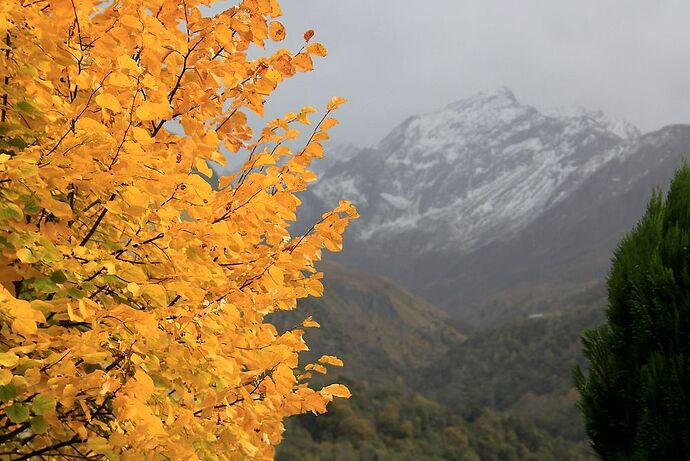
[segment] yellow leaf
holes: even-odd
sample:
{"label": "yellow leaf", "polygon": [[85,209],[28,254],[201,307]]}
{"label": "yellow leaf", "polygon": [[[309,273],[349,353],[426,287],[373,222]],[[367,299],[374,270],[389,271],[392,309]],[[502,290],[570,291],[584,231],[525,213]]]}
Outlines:
{"label": "yellow leaf", "polygon": [[71,303],[67,305],[67,311],[70,321],[77,322],[83,322],[84,318],[79,314],[77,314],[73,308],[72,304]]}
{"label": "yellow leaf", "polygon": [[342,360],[341,360],[336,357],[332,356],[324,355],[319,360],[320,363],[336,366],[342,367],[344,365],[343,364]]}
{"label": "yellow leaf", "polygon": [[122,55],[117,58],[117,63],[120,69],[134,70],[134,71],[138,70],[138,66],[136,62],[128,55]]}
{"label": "yellow leaf", "polygon": [[34,261],[34,258],[32,252],[27,248],[20,248],[20,249],[16,251],[16,257],[22,262],[26,263]]}
{"label": "yellow leaf", "polygon": [[12,330],[21,335],[25,336],[33,334],[37,331],[36,319],[42,318],[42,313],[33,310],[30,303],[24,300],[14,299],[10,299],[6,305],[10,315],[14,318],[12,325]]}
{"label": "yellow leaf", "polygon": [[79,390],[74,384],[70,383],[63,388],[62,393],[58,401],[63,405],[68,408],[72,407],[75,401],[76,395],[78,394]]}
{"label": "yellow leaf", "polygon": [[12,368],[18,364],[18,356],[12,352],[0,352],[0,366]]}
{"label": "yellow leaf", "polygon": [[132,82],[130,78],[126,75],[120,72],[113,72],[108,78],[108,83],[114,86],[121,87],[125,88],[130,86]]}
{"label": "yellow leaf", "polygon": [[122,194],[123,198],[128,205],[137,207],[142,208],[147,208],[149,204],[150,199],[149,194],[142,191],[135,187],[128,187]]}
{"label": "yellow leaf", "polygon": [[351,397],[351,393],[347,387],[343,385],[339,384],[331,384],[321,389],[320,393],[337,397],[347,398]]}
{"label": "yellow leaf", "polygon": [[323,57],[327,56],[328,53],[327,50],[322,44],[318,43],[312,43],[314,44],[309,44],[307,47],[307,53]]}
{"label": "yellow leaf", "polygon": [[137,17],[132,15],[127,14],[120,16],[120,22],[127,27],[134,29],[140,29],[141,25],[141,23]]}
{"label": "yellow leaf", "polygon": [[132,389],[137,398],[146,401],[153,393],[155,388],[154,383],[150,376],[140,369],[136,369],[134,376],[134,383]]}
{"label": "yellow leaf", "polygon": [[0,369],[0,385],[4,386],[10,383],[13,377],[13,373],[6,369]]}
{"label": "yellow leaf", "polygon": [[319,328],[320,326],[319,322],[314,321],[312,317],[310,316],[302,322],[302,326],[306,328]]}
{"label": "yellow leaf", "polygon": [[165,288],[160,285],[154,284],[147,284],[142,291],[142,295],[146,297],[156,305],[161,307],[165,307],[168,303],[167,294]]}
{"label": "yellow leaf", "polygon": [[305,368],[306,371],[314,371],[321,374],[327,374],[327,368],[320,364],[307,364]]}
{"label": "yellow leaf", "polygon": [[139,143],[145,146],[152,144],[155,141],[151,137],[149,131],[143,128],[139,127],[132,127],[132,134],[135,140]]}
{"label": "yellow leaf", "polygon": [[77,433],[81,439],[81,440],[86,441],[88,438],[88,432],[86,428],[85,428],[83,424],[78,424],[76,428]]}
{"label": "yellow leaf", "polygon": [[316,158],[320,159],[323,158],[323,146],[319,143],[315,142],[311,142],[305,149],[305,153],[309,154]]}
{"label": "yellow leaf", "polygon": [[148,277],[144,271],[140,267],[130,264],[120,270],[118,275],[128,282],[135,282],[140,283],[148,281]]}
{"label": "yellow leaf", "polygon": [[297,117],[297,121],[306,125],[311,125],[311,122],[308,117],[306,113],[300,113]]}
{"label": "yellow leaf", "polygon": [[304,53],[301,53],[296,56],[291,61],[293,65],[298,71],[305,72],[313,70],[313,64],[312,60],[310,56]]}
{"label": "yellow leaf", "polygon": [[111,94],[107,93],[100,93],[95,99],[97,104],[104,108],[105,108],[113,112],[118,113],[122,110],[122,108],[119,102],[116,97]]}
{"label": "yellow leaf", "polygon": [[243,452],[251,459],[255,458],[259,450],[259,448],[246,439],[243,439],[239,441],[239,442]]}
{"label": "yellow leaf", "polygon": [[25,318],[17,318],[12,323],[12,330],[21,335],[25,336],[33,334],[37,332],[37,327],[36,322],[31,319]]}
{"label": "yellow leaf", "polygon": [[127,284],[127,290],[135,296],[138,296],[141,290],[138,284],[133,282],[131,282]]}
{"label": "yellow leaf", "polygon": [[102,351],[94,352],[83,354],[82,357],[85,363],[93,364],[97,364],[101,363],[107,359],[108,359],[112,356],[108,352]]}
{"label": "yellow leaf", "polygon": [[327,106],[327,110],[330,111],[337,109],[339,106],[347,102],[348,101],[344,98],[335,96],[336,97],[331,98]]}
{"label": "yellow leaf", "polygon": [[199,172],[208,177],[212,177],[213,173],[212,169],[209,167],[207,162],[203,159],[197,159],[196,162],[196,167]]}
{"label": "yellow leaf", "polygon": [[135,114],[140,120],[145,121],[164,119],[171,117],[172,111],[169,104],[165,103],[156,103],[144,100],[136,110]]}
{"label": "yellow leaf", "polygon": [[81,117],[76,124],[77,128],[78,128],[92,135],[95,132],[100,132],[108,130],[103,124],[91,118],[87,117]]}
{"label": "yellow leaf", "polygon": [[321,126],[322,131],[323,130],[328,130],[333,127],[337,125],[339,123],[337,119],[333,118],[328,118],[326,119],[325,119]]}

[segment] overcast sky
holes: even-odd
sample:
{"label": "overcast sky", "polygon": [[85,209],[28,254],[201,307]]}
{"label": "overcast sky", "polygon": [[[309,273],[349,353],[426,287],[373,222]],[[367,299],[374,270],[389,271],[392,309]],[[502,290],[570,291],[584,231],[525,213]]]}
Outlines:
{"label": "overcast sky", "polygon": [[603,110],[611,116],[628,119],[647,132],[669,123],[690,122],[690,0],[285,0],[281,0],[287,32],[286,46],[296,50],[301,46],[303,31],[312,28],[316,30],[315,39],[327,45],[330,55],[318,61],[314,72],[297,76],[284,84],[268,103],[268,114],[275,115],[307,105],[322,106],[333,95],[345,96],[351,101],[339,114],[342,124],[334,133],[337,142],[352,142],[361,146],[376,144],[392,128],[410,115],[425,113],[477,92],[503,86],[511,88],[521,102],[544,108],[574,105]]}

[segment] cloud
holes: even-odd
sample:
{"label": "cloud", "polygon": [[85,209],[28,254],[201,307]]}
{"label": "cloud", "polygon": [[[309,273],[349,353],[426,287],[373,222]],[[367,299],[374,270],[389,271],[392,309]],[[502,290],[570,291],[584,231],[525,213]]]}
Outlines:
{"label": "cloud", "polygon": [[546,108],[567,105],[580,105],[630,120],[645,130],[657,129],[665,124],[690,121],[690,29],[686,26],[690,13],[690,2],[666,0],[652,2],[645,0],[450,0],[283,0],[284,22],[288,31],[287,46],[300,48],[302,32],[313,27],[317,33],[315,38],[327,45],[331,55],[317,63],[315,73],[298,76],[286,83],[270,101],[267,111],[274,116],[306,105],[323,106],[333,94],[345,96],[351,101],[339,115],[343,123],[334,133],[337,141],[367,145],[374,144],[398,123],[410,115],[431,111],[470,94],[502,85],[510,87],[522,102]]}

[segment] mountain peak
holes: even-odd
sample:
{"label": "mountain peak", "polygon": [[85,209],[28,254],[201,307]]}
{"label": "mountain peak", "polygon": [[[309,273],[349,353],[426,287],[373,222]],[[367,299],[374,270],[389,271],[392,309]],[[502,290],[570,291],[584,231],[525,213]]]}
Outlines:
{"label": "mountain peak", "polygon": [[359,205],[363,218],[358,224],[354,239],[383,245],[398,239],[407,239],[410,251],[421,252],[451,248],[460,251],[469,251],[487,243],[513,235],[538,216],[565,198],[605,164],[618,157],[624,141],[635,138],[634,130],[606,119],[603,113],[580,111],[574,115],[545,115],[530,105],[520,103],[508,88],[503,88],[476,94],[439,110],[405,120],[374,148],[367,151],[367,162],[345,162],[327,172],[327,181],[318,183],[313,190],[318,198],[328,203],[338,197],[346,197]]}
{"label": "mountain peak", "polygon": [[494,89],[477,93],[450,104],[445,108],[454,110],[457,109],[461,109],[489,107],[494,108],[516,106],[521,105],[512,91],[507,87],[503,86]]}
{"label": "mountain peak", "polygon": [[610,132],[624,139],[633,139],[642,135],[641,131],[634,125],[628,121],[623,119],[612,118],[608,116],[601,110],[591,110],[577,105],[571,106],[559,107],[545,111],[543,115],[561,119],[588,119],[598,124],[601,128]]}

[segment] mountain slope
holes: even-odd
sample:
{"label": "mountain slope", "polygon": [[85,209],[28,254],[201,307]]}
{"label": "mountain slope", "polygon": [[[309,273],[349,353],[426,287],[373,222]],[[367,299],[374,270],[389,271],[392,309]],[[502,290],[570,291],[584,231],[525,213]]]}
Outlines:
{"label": "mountain slope", "polygon": [[624,139],[617,134],[621,129],[602,119],[583,112],[576,115],[544,115],[531,106],[520,104],[509,90],[502,89],[491,93],[483,93],[450,105],[440,111],[406,120],[382,141],[376,149],[366,149],[330,167],[313,189],[314,194],[327,204],[344,196],[359,205],[362,220],[353,230],[355,240],[383,247],[408,242],[408,250],[415,255],[435,250],[470,250],[490,241],[510,235],[526,226],[536,214],[562,200],[592,174],[617,155]]}
{"label": "mountain slope", "polygon": [[609,255],[618,240],[638,220],[654,187],[664,186],[686,155],[690,140],[690,126],[677,125],[643,135],[632,125],[581,109],[546,113],[520,103],[509,90],[501,89],[452,104],[437,112],[406,120],[376,147],[343,156],[344,160],[331,163],[307,200],[309,209],[325,209],[339,197],[352,198],[363,216],[348,232],[344,253],[336,259],[352,266],[391,277],[424,298],[452,313],[459,321],[483,328],[557,306],[574,305],[590,293],[603,294],[602,281],[608,269]]}
{"label": "mountain slope", "polygon": [[310,315],[321,324],[321,328],[306,331],[305,338],[311,350],[304,356],[305,360],[317,359],[322,355],[338,355],[346,364],[344,375],[366,378],[371,374],[392,377],[406,373],[411,368],[420,367],[464,341],[465,337],[449,324],[450,317],[447,313],[414,296],[406,290],[385,277],[356,272],[336,263],[323,263],[319,268],[324,271],[324,297],[303,300],[295,311],[274,314],[271,321],[280,327],[294,326]]}
{"label": "mountain slope", "polygon": [[686,160],[690,141],[690,126],[677,125],[645,135],[625,146],[626,152],[597,171],[563,201],[540,215],[521,232],[509,240],[493,242],[468,254],[461,255],[451,261],[443,256],[434,261],[446,261],[448,266],[438,266],[437,272],[431,274],[430,281],[418,291],[429,299],[458,313],[463,320],[473,323],[488,324],[511,318],[509,310],[488,312],[486,305],[525,306],[519,314],[539,312],[547,308],[551,300],[560,299],[561,308],[566,297],[575,297],[592,287],[599,287],[599,293],[604,293],[602,284],[609,267],[610,255],[620,238],[632,228],[644,211],[654,188],[665,188],[676,169]]}

